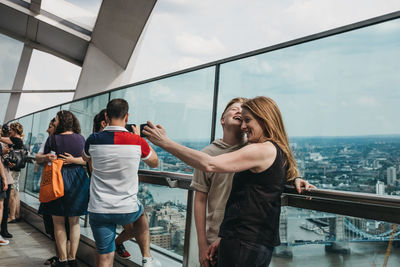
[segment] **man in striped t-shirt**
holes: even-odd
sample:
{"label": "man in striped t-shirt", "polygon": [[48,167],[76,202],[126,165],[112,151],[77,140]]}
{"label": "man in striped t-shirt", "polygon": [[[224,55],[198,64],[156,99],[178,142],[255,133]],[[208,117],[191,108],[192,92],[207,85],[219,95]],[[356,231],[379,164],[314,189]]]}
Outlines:
{"label": "man in striped t-shirt", "polygon": [[89,208],[89,220],[96,244],[97,249],[96,258],[96,266],[112,266],[114,257],[116,229],[116,225],[122,225],[125,230],[121,234],[120,239],[130,239],[134,228],[135,237],[141,247],[143,255],[143,266],[151,266],[152,259],[150,253],[150,240],[148,223],[143,211],[143,206],[137,198],[138,188],[138,171],[140,160],[144,161],[147,165],[153,168],[158,166],[158,159],[157,155],[144,139],[138,135],[127,131],[125,127],[128,120],[128,103],[122,99],[114,99],[108,103],[106,114],[109,124],[102,132],[94,133],[87,138],[82,158],[91,163],[93,169],[91,178]]}

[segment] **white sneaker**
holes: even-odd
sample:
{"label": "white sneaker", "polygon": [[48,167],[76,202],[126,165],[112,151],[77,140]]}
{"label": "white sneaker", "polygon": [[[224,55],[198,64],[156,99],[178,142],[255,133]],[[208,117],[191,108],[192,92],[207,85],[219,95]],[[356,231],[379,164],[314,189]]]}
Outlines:
{"label": "white sneaker", "polygon": [[4,239],[0,234],[0,246],[4,246],[9,244],[9,240]]}
{"label": "white sneaker", "polygon": [[142,259],[142,267],[161,267],[161,262],[156,259],[152,258],[148,258],[144,257]]}

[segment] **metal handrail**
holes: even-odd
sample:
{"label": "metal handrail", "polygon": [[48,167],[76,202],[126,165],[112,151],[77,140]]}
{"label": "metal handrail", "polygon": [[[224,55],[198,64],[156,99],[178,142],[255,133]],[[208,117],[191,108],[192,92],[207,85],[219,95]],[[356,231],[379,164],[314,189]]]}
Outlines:
{"label": "metal handrail", "polygon": [[335,190],[315,189],[299,194],[296,191],[293,186],[286,186],[283,197],[283,205],[305,209],[313,210],[347,216],[356,217],[380,221],[384,221],[394,223],[400,223],[400,197],[377,195],[366,193],[350,192]]}
{"label": "metal handrail", "polygon": [[329,199],[335,201],[355,202],[373,205],[389,206],[393,207],[400,208],[400,197],[395,196],[381,195],[373,194],[369,193],[355,192],[334,190],[318,189],[312,189],[309,191],[305,191],[304,190],[302,194],[298,194],[294,186],[285,186],[285,194],[287,195],[306,198],[318,198]]}
{"label": "metal handrail", "polygon": [[178,188],[182,189],[191,190],[190,186],[193,176],[190,174],[185,174],[169,172],[161,171],[143,170],[139,170],[138,174],[139,176],[139,181],[146,183],[167,186],[171,188]]}
{"label": "metal handrail", "polygon": [[[383,195],[377,195],[368,193],[352,192],[335,190],[315,189],[298,194],[294,187],[287,185],[284,190],[282,198],[282,205],[337,214],[349,216],[396,223],[400,223],[400,197]],[[163,172],[147,170],[139,170],[139,179],[142,182],[189,190],[193,190],[190,186],[192,179],[192,175],[186,174],[181,174],[169,172]],[[174,181],[173,186],[171,186],[171,181]]]}

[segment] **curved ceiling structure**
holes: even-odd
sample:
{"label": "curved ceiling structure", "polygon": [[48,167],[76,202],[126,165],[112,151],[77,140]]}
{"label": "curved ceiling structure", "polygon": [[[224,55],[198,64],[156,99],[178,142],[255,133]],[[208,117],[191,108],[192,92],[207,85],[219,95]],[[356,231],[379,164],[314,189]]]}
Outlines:
{"label": "curved ceiling structure", "polygon": [[[103,0],[94,25],[93,30],[58,16],[42,8],[42,0],[25,1],[21,0],[0,0],[0,33],[20,41],[24,43],[24,48],[22,53],[13,85],[10,91],[11,95],[7,109],[4,121],[10,120],[15,117],[23,87],[33,48],[46,52],[82,67],[81,74],[76,88],[66,88],[75,91],[75,98],[79,98],[121,85],[120,83],[125,81],[124,75],[150,15],[157,0],[134,0],[130,1],[118,0]],[[70,6],[69,0],[58,0],[56,4]],[[41,90],[34,91],[38,94]]]}

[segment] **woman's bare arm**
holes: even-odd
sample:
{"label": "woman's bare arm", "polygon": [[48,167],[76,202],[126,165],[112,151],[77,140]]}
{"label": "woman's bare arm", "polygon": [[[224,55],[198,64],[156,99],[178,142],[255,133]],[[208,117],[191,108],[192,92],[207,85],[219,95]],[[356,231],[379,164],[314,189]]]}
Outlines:
{"label": "woman's bare arm", "polygon": [[0,137],[0,142],[2,142],[6,144],[11,144],[9,145],[13,144],[13,143],[9,137]]}
{"label": "woman's bare arm", "polygon": [[152,123],[148,121],[149,127],[145,127],[143,132],[147,137],[149,141],[169,152],[187,164],[197,169],[207,172],[237,172],[249,169],[254,169],[255,172],[261,171],[267,169],[272,163],[276,155],[276,149],[273,144],[269,142],[265,143],[252,144],[244,147],[236,151],[213,157],[205,153],[186,147],[175,142],[168,138],[162,126],[158,125],[156,126]]}

